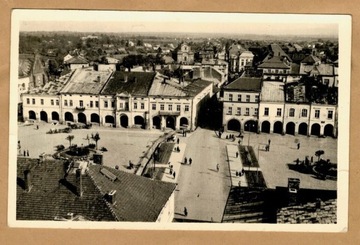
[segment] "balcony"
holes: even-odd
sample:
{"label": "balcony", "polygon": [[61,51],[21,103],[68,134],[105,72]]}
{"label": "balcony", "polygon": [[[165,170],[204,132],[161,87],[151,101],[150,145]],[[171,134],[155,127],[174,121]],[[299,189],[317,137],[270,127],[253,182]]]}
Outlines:
{"label": "balcony", "polygon": [[85,110],[85,107],[83,106],[78,106],[75,108],[76,110],[81,112]]}
{"label": "balcony", "polygon": [[178,116],[180,115],[180,111],[159,111],[158,114],[160,116]]}

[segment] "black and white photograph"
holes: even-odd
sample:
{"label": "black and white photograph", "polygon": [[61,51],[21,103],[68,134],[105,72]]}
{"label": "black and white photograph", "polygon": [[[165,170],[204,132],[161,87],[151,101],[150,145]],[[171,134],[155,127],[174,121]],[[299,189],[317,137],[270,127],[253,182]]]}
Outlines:
{"label": "black and white photograph", "polygon": [[334,232],[346,231],[348,219],[348,196],[351,41],[351,17],[343,15],[225,13],[199,12],[101,11],[24,9],[13,11],[11,19],[11,57],[8,220],[9,227],[111,229],[289,231]]}

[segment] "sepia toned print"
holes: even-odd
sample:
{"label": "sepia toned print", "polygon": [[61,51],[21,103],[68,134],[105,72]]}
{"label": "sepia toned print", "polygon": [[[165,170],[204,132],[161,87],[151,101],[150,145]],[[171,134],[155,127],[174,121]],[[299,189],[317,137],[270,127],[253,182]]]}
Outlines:
{"label": "sepia toned print", "polygon": [[350,20],[344,16],[296,15],[263,15],[247,14],[87,11],[56,11],[20,10],[14,12],[12,20],[12,71],[11,102],[11,124],[14,137],[10,137],[10,181],[9,198],[9,224],[13,226],[48,227],[71,227],[89,228],[93,223],[98,228],[158,229],[198,229],[324,231],[338,231],[346,229],[347,215],[348,142],[350,47]]}

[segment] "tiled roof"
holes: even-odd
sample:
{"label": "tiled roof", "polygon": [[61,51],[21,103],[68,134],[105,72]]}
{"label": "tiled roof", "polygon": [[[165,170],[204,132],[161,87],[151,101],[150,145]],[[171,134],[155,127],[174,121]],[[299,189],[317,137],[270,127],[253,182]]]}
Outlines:
{"label": "tiled roof", "polygon": [[[89,176],[85,175],[82,176],[83,189],[83,193],[82,197],[78,197],[76,187],[79,181],[74,174],[69,174],[64,182],[62,179],[64,178],[64,167],[62,162],[58,161],[47,161],[39,165],[37,159],[27,159],[19,158],[17,165],[17,191],[16,218],[19,220],[53,220],[56,218],[66,218],[72,212],[75,216],[79,215],[88,220],[101,221],[115,221],[114,216],[108,208],[106,202],[101,194],[93,183]],[[24,187],[24,171],[30,169],[32,177],[32,182],[33,186],[30,192],[25,192]]]}
{"label": "tiled roof", "polygon": [[[271,44],[269,47],[271,51],[273,56],[285,57],[290,61],[291,61],[290,57],[286,54],[278,44]],[[267,59],[266,57],[265,59]]]}
{"label": "tiled roof", "polygon": [[307,203],[304,205],[293,206],[287,207],[280,209],[277,215],[277,223],[289,223],[293,224],[300,223],[302,224],[307,223],[331,224],[335,224],[337,221],[337,204],[336,199],[332,199],[334,200],[329,200],[324,202],[320,201],[317,203]]}
{"label": "tiled roof", "polygon": [[109,81],[101,92],[101,94],[108,95],[113,95],[122,93],[126,93],[130,94],[134,96],[147,96],[148,92],[153,81],[155,76],[155,72],[131,72],[115,71],[112,75]]}
{"label": "tiled roof", "polygon": [[195,96],[197,95],[207,87],[213,83],[208,81],[202,80],[195,80],[185,87],[183,89],[188,96]]}
{"label": "tiled roof", "polygon": [[241,53],[240,57],[254,57],[254,54],[250,51],[245,51]]}
{"label": "tiled roof", "polygon": [[70,64],[88,64],[89,62],[86,58],[79,56],[75,57],[73,57],[65,62],[65,63]]}
{"label": "tiled roof", "polygon": [[61,91],[61,93],[78,94],[99,94],[101,90],[110,77],[111,73],[110,71],[93,71],[92,69],[88,69],[78,69],[74,72],[69,80],[65,86]]}
{"label": "tiled roof", "polygon": [[313,55],[310,55],[306,57],[301,61],[301,63],[310,64],[311,64],[311,65],[316,63],[321,61],[320,60],[318,57],[317,57]]}
{"label": "tiled roof", "polygon": [[334,66],[331,64],[305,65],[307,64],[301,63],[300,65],[300,69],[299,73],[303,75],[316,75],[329,76],[333,76],[334,74]]}
{"label": "tiled roof", "polygon": [[[116,190],[116,198],[115,196],[116,203],[113,205],[109,205],[119,221],[135,221],[152,222],[156,221],[162,209],[169,199],[175,189],[176,184],[154,180],[121,171],[112,168],[94,165],[89,167],[89,174],[96,185],[103,195],[113,190]],[[100,173],[101,167],[105,168],[117,177],[117,180],[112,181]]]}
{"label": "tiled roof", "polygon": [[271,58],[267,60],[266,60],[261,64],[257,67],[260,68],[266,68],[283,69],[288,69],[291,67],[287,65],[286,65],[283,60],[282,57],[278,56],[275,56]]}
{"label": "tiled roof", "polygon": [[264,102],[284,102],[284,83],[280,82],[264,81],[262,86],[261,95],[261,101]]}
{"label": "tiled roof", "polygon": [[260,92],[261,90],[261,86],[262,80],[261,78],[247,77],[240,77],[225,87],[226,90],[230,90],[249,91]]}
{"label": "tiled roof", "polygon": [[164,83],[164,79],[165,77],[158,74],[155,78],[152,84],[148,94],[150,96],[166,96],[183,97],[188,95],[183,91],[182,92],[181,86],[180,84],[176,84],[166,79]]}

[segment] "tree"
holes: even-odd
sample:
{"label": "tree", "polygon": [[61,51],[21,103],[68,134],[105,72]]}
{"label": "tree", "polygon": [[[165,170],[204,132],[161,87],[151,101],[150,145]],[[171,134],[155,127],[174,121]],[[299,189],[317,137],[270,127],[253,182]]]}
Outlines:
{"label": "tree", "polygon": [[94,134],[91,134],[92,141],[93,140],[94,140],[96,145],[96,149],[98,149],[98,142],[100,139],[99,133],[98,132]]}
{"label": "tree", "polygon": [[68,135],[66,138],[67,141],[68,139],[69,143],[69,144],[71,148],[71,143],[74,138],[74,135]]}
{"label": "tree", "polygon": [[315,152],[315,156],[319,157],[318,158],[318,161],[320,161],[320,156],[324,154],[325,152],[323,150],[319,150]]}

